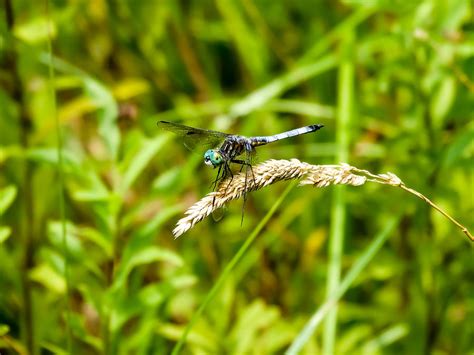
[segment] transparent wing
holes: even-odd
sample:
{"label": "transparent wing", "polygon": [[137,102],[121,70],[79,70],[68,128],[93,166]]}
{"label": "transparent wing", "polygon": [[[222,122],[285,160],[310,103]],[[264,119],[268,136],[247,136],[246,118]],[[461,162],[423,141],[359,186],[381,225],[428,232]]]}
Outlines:
{"label": "transparent wing", "polygon": [[218,146],[218,145],[230,135],[225,133],[216,131],[197,128],[192,127],[176,123],[164,121],[158,121],[157,124],[159,128],[170,131],[176,134],[181,137],[186,148],[190,150],[195,150],[201,148],[205,149],[214,148]]}

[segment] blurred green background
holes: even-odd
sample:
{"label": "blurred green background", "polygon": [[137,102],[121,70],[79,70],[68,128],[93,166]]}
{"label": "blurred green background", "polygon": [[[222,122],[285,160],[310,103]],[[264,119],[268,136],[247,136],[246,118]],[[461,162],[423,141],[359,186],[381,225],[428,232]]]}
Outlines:
{"label": "blurred green background", "polygon": [[[208,192],[215,172],[203,166],[202,155],[189,153],[175,137],[158,129],[158,119],[246,135],[267,135],[314,123],[326,125],[322,131],[260,148],[258,160],[296,158],[314,164],[346,163],[376,173],[394,172],[409,186],[424,194],[473,231],[474,50],[473,1],[463,0],[390,1],[382,0],[310,1],[232,0],[197,1],[73,0],[5,0],[0,7],[0,353],[169,354],[180,338],[183,354],[282,354],[294,341],[303,341],[302,354],[474,354],[474,262],[472,245],[458,229],[419,199],[393,187],[369,183],[361,187],[293,188],[230,272],[184,339],[183,331],[228,264],[290,183],[279,183],[251,194],[246,204],[244,224],[240,227],[241,200],[231,203],[220,223],[208,218],[175,241],[171,231],[185,209]],[[355,264],[367,262],[360,275],[351,279],[337,309],[333,307],[322,324],[305,337],[302,329]],[[366,248],[384,237],[371,260]]]}

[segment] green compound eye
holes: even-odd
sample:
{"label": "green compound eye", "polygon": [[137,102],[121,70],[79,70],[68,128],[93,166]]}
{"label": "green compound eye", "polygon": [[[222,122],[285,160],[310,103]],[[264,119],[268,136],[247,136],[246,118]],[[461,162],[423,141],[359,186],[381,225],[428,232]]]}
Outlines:
{"label": "green compound eye", "polygon": [[206,151],[204,155],[204,160],[205,164],[211,166],[215,167],[221,165],[223,162],[223,158],[219,151],[215,149],[211,149],[211,150]]}

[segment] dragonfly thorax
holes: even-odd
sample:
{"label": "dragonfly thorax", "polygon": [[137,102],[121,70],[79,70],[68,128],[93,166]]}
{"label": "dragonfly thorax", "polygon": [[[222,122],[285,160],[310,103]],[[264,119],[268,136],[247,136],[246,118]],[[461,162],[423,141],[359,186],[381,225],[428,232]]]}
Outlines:
{"label": "dragonfly thorax", "polygon": [[221,146],[217,149],[210,149],[205,152],[204,156],[204,160],[205,164],[210,166],[217,167],[227,162],[234,162],[235,157],[239,156],[246,151],[251,152],[255,149],[253,148],[251,140],[243,136],[228,136],[224,141]]}
{"label": "dragonfly thorax", "polygon": [[205,164],[214,167],[214,168],[221,165],[224,161],[224,159],[221,153],[220,153],[218,149],[210,149],[205,152],[204,156],[204,160]]}

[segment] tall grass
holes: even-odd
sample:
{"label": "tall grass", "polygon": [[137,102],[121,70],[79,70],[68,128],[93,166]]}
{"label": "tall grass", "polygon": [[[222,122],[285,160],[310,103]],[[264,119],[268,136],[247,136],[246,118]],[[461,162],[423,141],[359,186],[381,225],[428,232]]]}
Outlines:
{"label": "tall grass", "polygon": [[[471,304],[472,254],[472,142],[473,138],[472,11],[469,1],[377,2],[341,2],[234,0],[207,2],[152,1],[42,2],[5,0],[0,9],[0,51],[0,353],[207,353],[300,353],[467,353],[472,347],[472,330],[467,325],[474,315]],[[308,124],[321,123],[326,127],[317,133],[262,147],[254,165],[258,180],[245,192],[236,170],[232,194],[215,192],[229,212],[218,224],[208,219],[209,185],[216,172],[204,169],[201,150],[195,156],[155,127],[159,119],[249,136],[268,135]],[[181,238],[173,239],[173,228],[188,205],[192,211],[180,225]],[[240,226],[241,204],[232,202],[248,192],[244,225]],[[296,181],[326,189],[292,188]],[[394,190],[366,183],[370,181],[400,188]]]}
{"label": "tall grass", "polygon": [[[336,162],[345,162],[350,161],[349,156],[349,146],[351,139],[351,126],[355,126],[353,117],[354,115],[354,63],[353,52],[355,39],[351,32],[346,32],[341,51],[342,57],[338,72],[338,99],[336,129],[336,143],[337,145]],[[329,244],[329,266],[327,280],[327,298],[334,297],[339,287],[343,256],[344,244],[344,238],[346,231],[346,207],[345,186],[340,186],[335,189],[333,194],[331,210],[331,228]],[[323,354],[329,355],[335,353],[337,318],[337,305],[329,313],[326,319],[324,331],[323,346]]]}

